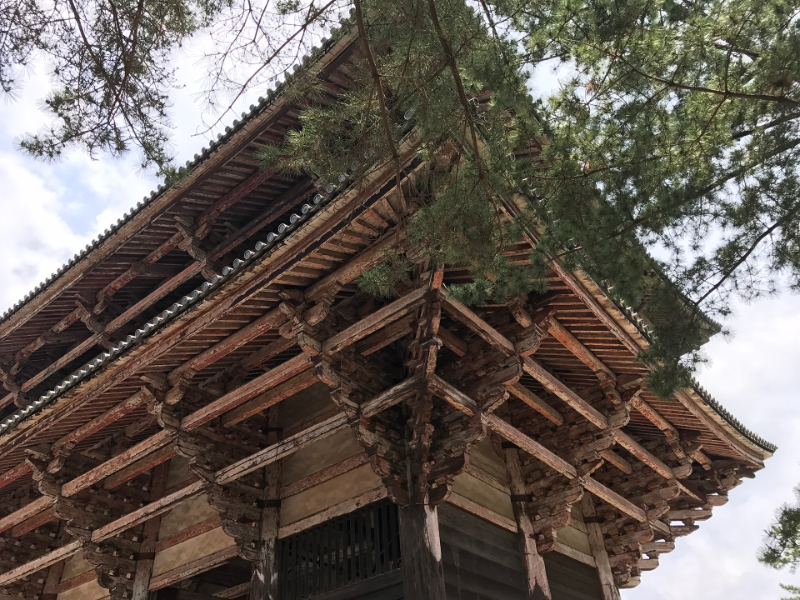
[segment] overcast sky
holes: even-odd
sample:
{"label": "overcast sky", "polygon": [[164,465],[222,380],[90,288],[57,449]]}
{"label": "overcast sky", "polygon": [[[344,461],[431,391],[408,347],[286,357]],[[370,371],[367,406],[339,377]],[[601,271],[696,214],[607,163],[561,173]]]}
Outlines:
{"label": "overcast sky", "polygon": [[[793,499],[793,488],[800,483],[800,412],[797,399],[800,385],[800,296],[785,296],[738,308],[728,324],[736,335],[730,340],[715,338],[705,348],[713,363],[697,376],[706,389],[748,427],[780,447],[775,456],[767,461],[766,468],[731,493],[728,505],[716,509],[713,517],[689,537],[678,540],[676,551],[660,558],[660,568],[645,575],[638,589],[623,592],[623,600],[775,600],[781,597],[780,583],[800,585],[800,576],[768,569],[757,562],[755,554],[778,506]],[[31,73],[20,98],[12,103],[0,101],[0,312],[11,306],[160,183],[137,169],[135,157],[117,160],[102,155],[93,160],[78,152],[55,164],[42,164],[16,151],[14,143],[22,134],[40,129],[46,117],[38,109],[48,82],[43,74]],[[198,152],[208,139],[196,135],[203,116],[194,94],[202,74],[191,54],[179,57],[179,74],[186,87],[174,97],[175,149],[180,164]],[[540,87],[552,85],[555,79],[544,77]],[[245,98],[238,112],[251,102]],[[254,96],[263,95],[265,90],[254,90]]]}

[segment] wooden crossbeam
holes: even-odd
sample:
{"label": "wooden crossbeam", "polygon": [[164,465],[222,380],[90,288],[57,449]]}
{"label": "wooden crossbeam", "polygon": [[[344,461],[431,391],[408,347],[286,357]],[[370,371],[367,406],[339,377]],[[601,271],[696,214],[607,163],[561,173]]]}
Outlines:
{"label": "wooden crossbeam", "polygon": [[557,425],[562,425],[564,421],[563,415],[538,396],[520,383],[516,383],[505,387],[509,392],[529,406],[541,414],[546,418]]}
{"label": "wooden crossbeam", "polygon": [[428,290],[423,287],[415,290],[373,313],[325,341],[322,345],[322,353],[335,353],[406,315],[420,304]]}
{"label": "wooden crossbeam", "polygon": [[570,332],[554,317],[550,317],[547,321],[547,330],[552,335],[568,350],[595,373],[604,373],[612,382],[616,382],[616,376],[612,370],[608,367],[590,350]]}
{"label": "wooden crossbeam", "polygon": [[489,344],[504,354],[509,357],[515,355],[516,351],[513,343],[495,329],[473,311],[453,298],[448,296],[444,293],[440,291],[439,298],[443,307],[451,316],[461,322],[468,327]]}
{"label": "wooden crossbeam", "polygon": [[132,527],[170,510],[176,505],[205,491],[207,484],[203,480],[193,483],[129,513],[118,519],[93,531],[91,539],[95,544],[115,536]]}
{"label": "wooden crossbeam", "polygon": [[608,425],[606,418],[597,410],[543,366],[540,362],[532,357],[528,356],[523,358],[523,369],[543,385],[548,390],[563,400],[575,410],[600,429],[606,429]]}
{"label": "wooden crossbeam", "polygon": [[648,518],[646,512],[623,497],[590,477],[586,477],[583,482],[584,488],[602,500],[618,509],[623,513],[641,522],[647,522]]}
{"label": "wooden crossbeam", "polygon": [[312,189],[312,181],[308,179],[303,179],[276,198],[270,201],[266,209],[249,220],[246,225],[222,241],[210,251],[208,257],[210,261],[215,261],[235,248],[270,222],[282,215],[294,205],[296,205],[305,194]]}
{"label": "wooden crossbeam", "polygon": [[173,445],[169,444],[154,451],[109,475],[103,482],[103,488],[107,490],[111,490],[160,464],[165,462],[177,455]]}
{"label": "wooden crossbeam", "polygon": [[174,436],[168,431],[162,430],[102,464],[88,471],[82,475],[63,485],[61,492],[63,496],[70,497],[113,474],[125,467],[132,464],[141,458],[170,443]]}
{"label": "wooden crossbeam", "polygon": [[363,403],[360,407],[360,412],[362,416],[369,418],[396,404],[417,392],[423,380],[421,377],[413,377],[407,379],[383,392]]}
{"label": "wooden crossbeam", "polygon": [[222,420],[223,426],[229,428],[299,392],[319,381],[313,370],[309,369],[268,390],[249,400],[223,415]]}
{"label": "wooden crossbeam", "polygon": [[310,358],[306,353],[301,353],[261,375],[255,379],[224,395],[202,408],[185,417],[181,423],[181,429],[189,431],[198,427],[278,384],[310,368],[312,363]]}
{"label": "wooden crossbeam", "polygon": [[31,463],[27,461],[23,461],[11,469],[0,475],[0,490],[20,478],[32,472],[32,467]]}
{"label": "wooden crossbeam", "polygon": [[481,414],[483,423],[505,439],[511,442],[532,456],[543,462],[554,470],[570,479],[578,477],[576,468],[528,436],[493,414]]}
{"label": "wooden crossbeam", "polygon": [[273,309],[237,331],[171,371],[168,377],[170,383],[174,385],[184,374],[190,371],[199,371],[234,351],[238,348],[273,328],[280,326],[287,320],[283,311],[278,307]]}
{"label": "wooden crossbeam", "polygon": [[52,452],[55,456],[63,449],[69,449],[80,441],[89,437],[130,412],[148,402],[154,401],[155,398],[149,388],[143,387],[128,398],[60,439],[53,444]]}
{"label": "wooden crossbeam", "polygon": [[201,269],[200,263],[195,261],[178,273],[164,282],[146,296],[140,300],[106,325],[105,329],[106,333],[112,333],[120,328],[147,308],[151,306],[173,291],[178,287],[199,273]]}
{"label": "wooden crossbeam", "polygon": [[429,382],[429,390],[470,417],[478,413],[479,410],[476,402],[471,398],[443,379],[439,375],[434,375]]}
{"label": "wooden crossbeam", "polygon": [[633,468],[629,461],[628,461],[612,450],[608,449],[599,452],[599,455],[607,462],[623,472],[629,475],[633,473]]}
{"label": "wooden crossbeam", "polygon": [[52,507],[54,503],[54,498],[47,496],[43,496],[36,499],[10,514],[0,519],[0,532],[5,531],[27,520],[43,511]]}
{"label": "wooden crossbeam", "polygon": [[257,469],[273,463],[317,441],[326,437],[347,426],[347,416],[343,413],[338,413],[332,417],[310,427],[275,444],[257,452],[215,473],[215,480],[218,484],[223,485],[241,477]]}
{"label": "wooden crossbeam", "polygon": [[673,470],[635,440],[628,434],[620,430],[614,430],[613,434],[617,443],[624,448],[639,460],[667,479],[674,479],[675,477]]}
{"label": "wooden crossbeam", "polygon": [[67,559],[80,550],[82,543],[80,540],[75,540],[42,556],[4,573],[0,574],[0,586],[4,586],[17,580],[22,579],[52,565],[57,562]]}
{"label": "wooden crossbeam", "polygon": [[20,537],[36,529],[57,518],[52,508],[48,508],[13,527],[10,533],[11,537],[16,538]]}

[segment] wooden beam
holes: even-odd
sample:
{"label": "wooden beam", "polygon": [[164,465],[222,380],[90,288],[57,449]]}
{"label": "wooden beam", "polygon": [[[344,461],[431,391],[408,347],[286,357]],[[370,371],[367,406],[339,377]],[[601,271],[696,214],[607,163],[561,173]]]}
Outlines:
{"label": "wooden beam", "polygon": [[0,476],[0,489],[1,489],[20,478],[32,472],[32,464],[24,459],[23,461]]}
{"label": "wooden beam", "polygon": [[317,441],[326,437],[347,426],[347,416],[343,413],[339,413],[325,420],[309,427],[298,433],[289,437],[277,444],[268,447],[216,472],[215,480],[218,484],[223,485],[241,477],[246,474],[279,460]]}
{"label": "wooden beam", "polygon": [[605,417],[598,411],[548,370],[537,360],[529,356],[523,358],[523,369],[538,381],[547,389],[569,404],[571,407],[597,427],[601,429],[606,429],[608,425]]}
{"label": "wooden beam", "polygon": [[124,483],[151,469],[168,461],[176,455],[175,447],[171,444],[162,447],[147,455],[133,463],[109,475],[103,482],[103,488],[107,490],[111,490]]}
{"label": "wooden beam", "polygon": [[70,497],[113,474],[125,467],[132,464],[144,456],[172,442],[172,434],[168,431],[162,430],[102,464],[64,484],[61,492],[63,496]]}
{"label": "wooden beam", "polygon": [[42,496],[25,505],[8,515],[0,519],[0,532],[5,531],[52,507],[54,503],[54,499],[49,496]]}
{"label": "wooden beam", "polygon": [[398,403],[413,394],[417,392],[423,381],[422,377],[411,377],[388,389],[365,402],[360,407],[361,415],[369,418]]}
{"label": "wooden beam", "polygon": [[310,287],[305,291],[305,298],[315,300],[334,285],[343,285],[349,283],[369,269],[383,262],[386,258],[386,251],[403,245],[406,238],[406,231],[404,227],[399,227],[386,233],[381,238],[348,262]]}
{"label": "wooden beam", "polygon": [[168,279],[161,284],[146,296],[137,302],[120,315],[108,323],[105,328],[105,333],[112,333],[120,328],[147,308],[154,304],[200,272],[201,266],[199,262],[194,261],[179,273]]}
{"label": "wooden beam", "polygon": [[623,472],[629,475],[633,473],[633,468],[629,461],[628,461],[612,450],[608,449],[599,452],[599,455],[607,462]]}
{"label": "wooden beam", "polygon": [[404,316],[419,305],[428,291],[424,286],[415,290],[373,313],[325,341],[322,345],[322,353],[335,353]]}
{"label": "wooden beam", "polygon": [[57,518],[52,508],[52,507],[44,510],[13,527],[10,532],[11,537],[17,538],[44,525]]}
{"label": "wooden beam", "polygon": [[409,600],[446,600],[446,596],[437,510],[426,503],[399,507],[399,527],[404,589],[404,599]]}
{"label": "wooden beam", "polygon": [[170,372],[168,378],[171,384],[175,385],[182,376],[189,371],[199,371],[227,355],[248,342],[273,328],[281,325],[287,320],[283,311],[278,307],[273,309],[219,342],[184,363]]}
{"label": "wooden beam", "polygon": [[361,452],[343,460],[286,485],[281,488],[281,499],[286,498],[294,495],[330,480],[338,476],[351,471],[370,462],[370,458],[365,452]]}
{"label": "wooden beam", "polygon": [[626,433],[620,430],[614,430],[613,435],[618,444],[624,448],[642,462],[667,479],[675,479],[675,476],[671,468],[664,463]]}
{"label": "wooden beam", "polygon": [[196,560],[159,574],[151,579],[150,586],[150,591],[154,591],[165,588],[215,568],[237,557],[238,555],[238,546],[232,545]]}
{"label": "wooden beam", "polygon": [[513,443],[532,456],[543,462],[559,473],[570,479],[575,479],[578,475],[576,469],[564,460],[528,436],[493,414],[481,414],[482,422],[505,439]]}
{"label": "wooden beam", "polygon": [[504,354],[509,357],[515,355],[516,352],[514,344],[490,325],[473,311],[453,298],[441,292],[439,295],[443,307],[450,315],[464,324],[472,330],[489,344]]}
{"label": "wooden beam", "polygon": [[244,403],[223,415],[222,424],[226,427],[231,427],[311,386],[319,381],[314,371],[309,369],[276,386]]}
{"label": "wooden beam", "polygon": [[509,479],[512,506],[517,526],[517,538],[525,569],[528,600],[550,600],[552,596],[543,558],[538,551],[536,541],[536,535],[527,507],[525,482],[522,473],[518,448],[505,448],[503,451]]}
{"label": "wooden beam", "polygon": [[350,498],[316,513],[287,525],[280,528],[278,539],[284,539],[311,528],[337,517],[351,513],[359,508],[383,499],[387,497],[387,490],[382,484],[380,487],[370,490],[356,497]]}
{"label": "wooden beam", "polygon": [[196,220],[198,226],[202,225],[213,220],[220,214],[238,202],[276,173],[278,169],[274,167],[266,169],[259,169],[235,187],[221,198],[217,200],[200,214]]}
{"label": "wooden beam", "polygon": [[207,484],[202,481],[198,481],[146,505],[108,524],[93,531],[91,539],[93,543],[98,543],[113,537],[126,530],[172,509],[176,505],[205,491]]}
{"label": "wooden beam", "polygon": [[476,415],[479,410],[476,402],[471,398],[437,375],[433,375],[428,385],[430,391],[444,400],[470,417]]}
{"label": "wooden beam", "polygon": [[466,343],[454,334],[444,327],[440,326],[437,332],[437,337],[439,337],[444,345],[460,357],[464,357],[468,352],[468,347]]}
{"label": "wooden beam", "polygon": [[586,525],[590,549],[595,562],[602,589],[603,600],[621,600],[619,591],[615,583],[600,524],[593,520],[597,515],[591,493],[585,493],[582,499],[582,508],[583,516],[587,520]]}
{"label": "wooden beam", "polygon": [[142,405],[156,399],[147,387],[142,387],[141,389],[125,400],[83,425],[58,440],[53,444],[52,453],[57,456],[62,449],[69,449],[82,440],[87,438]]}
{"label": "wooden beam", "polygon": [[181,429],[189,431],[202,425],[274,386],[310,368],[312,363],[310,358],[306,353],[301,353],[261,375],[255,379],[222,396],[209,404],[185,417],[181,423]]}
{"label": "wooden beam", "polygon": [[29,391],[37,386],[53,374],[71,363],[90,349],[100,340],[101,334],[93,334],[85,340],[73,346],[47,367],[23,383],[21,387],[23,392]]}
{"label": "wooden beam", "polygon": [[583,478],[583,485],[585,489],[619,510],[623,513],[641,522],[647,522],[648,520],[646,512],[623,497],[590,477]]}
{"label": "wooden beam", "polygon": [[590,350],[582,343],[558,321],[554,317],[550,317],[547,323],[548,332],[552,335],[568,350],[583,363],[596,373],[604,373],[612,382],[616,383],[616,376],[612,370],[608,367]]}
{"label": "wooden beam", "polygon": [[71,556],[77,552],[82,546],[82,542],[77,539],[42,556],[4,573],[0,574],[0,588],[24,578]]}
{"label": "wooden beam", "polygon": [[520,383],[516,383],[505,387],[509,392],[529,406],[541,414],[550,421],[558,425],[562,425],[564,421],[563,415],[530,390]]}

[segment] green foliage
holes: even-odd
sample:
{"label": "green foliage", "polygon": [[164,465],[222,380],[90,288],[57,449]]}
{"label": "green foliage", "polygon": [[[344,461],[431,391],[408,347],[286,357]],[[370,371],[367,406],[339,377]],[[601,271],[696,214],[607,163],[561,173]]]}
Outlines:
{"label": "green foliage", "polygon": [[800,587],[788,585],[781,584],[781,588],[791,593],[791,596],[782,598],[782,600],[800,600]]}
{"label": "green foliage", "polygon": [[778,569],[788,566],[793,573],[800,564],[800,486],[795,490],[798,502],[795,506],[785,505],[780,508],[775,522],[766,533],[765,543],[759,553],[759,560],[771,567]]}
{"label": "green foliage", "polygon": [[[392,165],[411,124],[420,138],[419,157],[437,163],[438,170],[417,172],[420,193],[404,200],[418,209],[408,228],[416,256],[468,270],[472,281],[449,290],[466,303],[501,302],[518,294],[545,290],[550,266],[556,258],[568,269],[582,269],[653,324],[654,344],[640,358],[654,368],[647,384],[660,395],[669,396],[704,361],[699,346],[721,328],[708,318],[728,316],[732,298],[752,300],[778,291],[781,277],[800,292],[800,18],[793,0],[629,0],[487,0],[472,4],[462,0],[364,0],[360,5],[376,74],[364,59],[351,71],[352,87],[334,106],[321,100],[319,83],[307,78],[286,93],[305,94],[310,106],[283,143],[262,149],[258,157],[263,166],[308,173],[328,183],[360,179],[371,167]],[[38,50],[53,60],[56,86],[48,106],[56,125],[21,142],[31,154],[54,158],[70,145],[118,154],[138,146],[145,161],[171,173],[167,142],[168,93],[173,82],[167,55],[201,29],[211,34],[210,107],[223,114],[247,86],[267,84],[330,26],[347,1],[286,0],[258,6],[233,0],[169,0],[164,3],[70,0],[53,13],[43,0],[30,0],[17,13],[0,8],[0,86],[13,89],[15,69]],[[564,87],[543,103],[532,103],[528,89],[531,70],[552,63],[573,73]],[[391,272],[383,265],[363,281],[378,294],[388,293]],[[527,262],[512,254],[522,240],[535,238],[536,246]],[[531,160],[529,150],[542,144],[541,156]]]}
{"label": "green foliage", "polygon": [[410,281],[410,273],[412,269],[412,265],[406,257],[393,254],[388,254],[385,260],[368,270],[356,279],[359,289],[371,295],[381,298],[395,298],[397,286]]}

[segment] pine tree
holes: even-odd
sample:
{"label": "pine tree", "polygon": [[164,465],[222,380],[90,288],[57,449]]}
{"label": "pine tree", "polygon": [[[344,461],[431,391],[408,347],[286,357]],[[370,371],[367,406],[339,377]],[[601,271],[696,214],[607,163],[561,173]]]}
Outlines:
{"label": "pine tree", "polygon": [[[169,94],[174,83],[168,56],[197,32],[211,37],[209,100],[221,120],[247,86],[266,86],[349,9],[354,9],[344,26],[360,36],[364,55],[352,88],[335,108],[314,104],[303,116],[303,127],[263,153],[261,162],[336,182],[343,173],[358,178],[369,165],[384,163],[400,175],[399,151],[411,127],[420,138],[419,158],[446,164],[446,168],[423,172],[409,231],[413,252],[434,262],[467,267],[473,281],[448,290],[466,302],[504,302],[520,293],[545,290],[549,266],[556,258],[568,268],[580,268],[653,323],[654,344],[642,358],[654,367],[647,385],[665,397],[683,384],[702,359],[698,346],[721,328],[711,319],[728,315],[732,298],[751,300],[778,291],[782,277],[793,291],[800,291],[800,202],[797,195],[800,140],[800,28],[797,3],[786,0],[578,0],[394,0],[283,0],[277,3],[206,0],[66,0],[28,0],[0,5],[0,87],[13,93],[17,71],[37,52],[53,65],[54,89],[47,103],[53,126],[22,141],[23,150],[52,159],[71,146],[119,154],[138,147],[145,165],[153,165],[170,178],[177,175],[169,157]],[[528,88],[533,68],[561,64],[573,74],[561,90],[542,102],[532,102]],[[362,280],[363,286],[385,296],[402,283],[403,268],[391,261]],[[526,264],[508,258],[507,251],[525,237],[537,242]]]}
{"label": "pine tree", "polygon": [[[765,543],[759,554],[759,560],[765,564],[777,569],[788,567],[793,574],[800,563],[800,486],[795,491],[798,500],[795,506],[785,505],[780,508],[775,522],[766,533]],[[784,585],[780,586],[793,595],[782,600],[800,600],[800,588],[795,586]]]}

